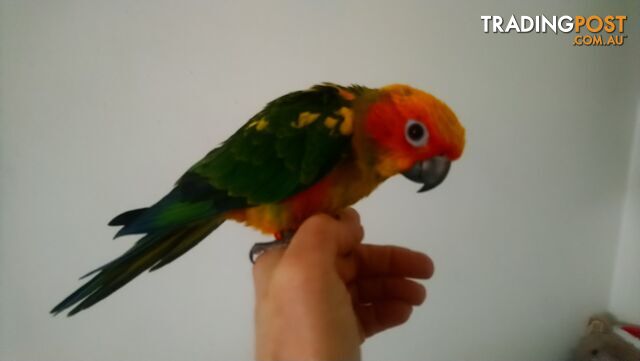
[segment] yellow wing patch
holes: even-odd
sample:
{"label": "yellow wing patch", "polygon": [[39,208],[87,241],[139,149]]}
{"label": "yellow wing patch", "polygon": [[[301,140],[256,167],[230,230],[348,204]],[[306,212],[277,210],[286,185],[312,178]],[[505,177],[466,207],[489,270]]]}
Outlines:
{"label": "yellow wing patch", "polygon": [[352,110],[346,107],[343,107],[338,110],[338,114],[342,116],[343,118],[342,122],[341,122],[339,130],[342,135],[349,135],[353,133],[353,114]]}
{"label": "yellow wing patch", "polygon": [[303,112],[301,113],[300,113],[298,117],[297,122],[292,123],[293,128],[301,128],[313,123],[320,115],[319,113]]}
{"label": "yellow wing patch", "polygon": [[327,128],[332,129],[334,129],[338,122],[339,121],[335,118],[331,117],[327,117],[324,122],[324,124]]}
{"label": "yellow wing patch", "polygon": [[247,129],[249,129],[253,127],[255,127],[257,131],[259,131],[263,130],[268,126],[269,122],[264,118],[259,118],[261,119],[255,120],[253,121],[248,124]]}

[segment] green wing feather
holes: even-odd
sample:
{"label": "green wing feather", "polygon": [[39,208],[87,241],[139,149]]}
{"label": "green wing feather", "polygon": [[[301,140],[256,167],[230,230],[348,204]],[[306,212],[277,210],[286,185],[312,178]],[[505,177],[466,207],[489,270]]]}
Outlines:
{"label": "green wing feather", "polygon": [[[330,84],[323,84],[304,91],[293,92],[271,102],[220,146],[210,152],[186,172],[178,181],[172,192],[148,209],[129,211],[115,218],[110,224],[123,226],[116,236],[147,233],[151,231],[167,230],[212,217],[231,210],[280,201],[299,192],[312,185],[330,171],[350,150],[350,135],[339,133],[340,122],[344,121],[338,111],[342,108],[351,106],[350,102],[339,94],[341,89],[360,94],[365,88],[358,87],[344,88]],[[313,121],[300,125],[300,115],[305,114],[313,117]],[[328,116],[338,121],[333,127],[327,127],[324,122]]]}
{"label": "green wing feather", "polygon": [[[338,113],[339,108],[352,106],[350,102],[339,94],[340,87],[330,84],[323,84],[304,91],[300,91],[288,94],[268,104],[263,111],[257,114],[225,142],[192,167],[186,175],[194,173],[209,180],[215,188],[226,190],[230,195],[246,199],[248,205],[252,205],[277,202],[295,194],[315,183],[337,164],[339,160],[350,152],[350,134],[342,134],[338,131],[340,124],[344,120]],[[312,122],[300,125],[299,117],[305,113],[314,118]],[[324,124],[327,117],[332,117],[339,122],[333,127],[329,127]],[[342,88],[342,89],[360,93],[364,87]]]}

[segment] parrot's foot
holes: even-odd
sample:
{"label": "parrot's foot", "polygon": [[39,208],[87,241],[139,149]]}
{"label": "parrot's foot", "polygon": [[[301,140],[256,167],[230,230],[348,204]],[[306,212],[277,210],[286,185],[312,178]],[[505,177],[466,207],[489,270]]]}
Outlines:
{"label": "parrot's foot", "polygon": [[285,247],[289,244],[289,240],[272,240],[274,241],[257,243],[253,245],[249,253],[250,262],[254,263],[260,255],[267,251],[271,249],[281,248]]}
{"label": "parrot's foot", "polygon": [[294,233],[293,231],[283,231],[275,234],[276,239],[272,241],[268,242],[263,242],[254,244],[251,249],[249,254],[250,262],[255,263],[256,259],[265,252],[271,249],[287,247]]}

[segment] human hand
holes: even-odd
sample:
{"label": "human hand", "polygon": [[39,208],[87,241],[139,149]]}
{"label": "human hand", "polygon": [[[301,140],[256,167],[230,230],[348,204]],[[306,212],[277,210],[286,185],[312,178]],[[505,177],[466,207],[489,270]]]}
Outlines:
{"label": "human hand", "polygon": [[392,246],[362,245],[363,232],[358,213],[351,208],[339,213],[337,219],[324,215],[317,215],[310,218],[300,227],[286,249],[270,250],[258,258],[253,269],[256,295],[255,319],[256,323],[256,359],[264,360],[358,360],[360,356],[360,345],[366,337],[404,323],[410,317],[413,306],[420,305],[426,297],[426,290],[422,285],[408,278],[428,279],[433,273],[433,264],[428,256],[404,248]]}

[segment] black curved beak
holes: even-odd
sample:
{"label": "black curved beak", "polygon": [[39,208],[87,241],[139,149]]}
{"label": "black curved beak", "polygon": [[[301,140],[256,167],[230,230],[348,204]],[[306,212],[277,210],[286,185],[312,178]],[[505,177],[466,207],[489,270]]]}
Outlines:
{"label": "black curved beak", "polygon": [[418,190],[418,192],[424,192],[434,188],[444,181],[450,169],[451,161],[445,157],[441,156],[437,156],[430,159],[417,162],[409,171],[402,173],[405,177],[415,182],[423,184],[423,187]]}

